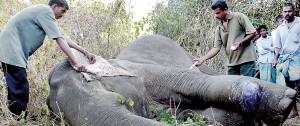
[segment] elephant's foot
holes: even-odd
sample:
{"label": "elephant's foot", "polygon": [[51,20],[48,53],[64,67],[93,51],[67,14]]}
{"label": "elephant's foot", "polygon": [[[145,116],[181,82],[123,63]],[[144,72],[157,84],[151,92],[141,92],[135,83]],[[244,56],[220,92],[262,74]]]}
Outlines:
{"label": "elephant's foot", "polygon": [[299,115],[298,114],[297,110],[291,108],[295,105],[295,101],[296,91],[290,88],[282,87],[274,88],[267,84],[265,85],[260,84],[254,81],[247,81],[243,80],[238,84],[243,85],[243,86],[240,98],[240,102],[241,108],[243,113],[252,115],[257,117],[262,120],[262,121],[268,125],[279,125],[283,123],[286,119],[291,111],[291,110],[295,110],[290,113],[295,116]]}
{"label": "elephant's foot", "polygon": [[[273,109],[272,111],[268,111],[269,113],[267,114],[263,114],[263,116],[267,116],[268,117],[262,120],[268,125],[280,125],[284,123],[284,122],[287,118],[293,107],[294,105],[295,107],[295,101],[296,91],[292,89],[288,88],[289,89],[286,89],[283,96],[282,95],[282,99],[280,99],[278,104],[277,107],[277,111],[275,105],[275,110]],[[271,105],[270,107],[272,107]]]}
{"label": "elephant's foot", "polygon": [[299,116],[299,114],[295,105],[293,106],[295,107],[293,107],[289,117],[286,119],[290,119],[295,118]]}
{"label": "elephant's foot", "polygon": [[[292,101],[292,109],[289,116],[287,118],[289,119],[294,118],[299,116],[299,114],[297,110],[296,104],[295,100],[293,103]],[[288,90],[286,90],[285,95],[285,96],[289,96],[289,98],[294,98],[292,97],[294,92],[293,91],[295,90],[290,89]]]}

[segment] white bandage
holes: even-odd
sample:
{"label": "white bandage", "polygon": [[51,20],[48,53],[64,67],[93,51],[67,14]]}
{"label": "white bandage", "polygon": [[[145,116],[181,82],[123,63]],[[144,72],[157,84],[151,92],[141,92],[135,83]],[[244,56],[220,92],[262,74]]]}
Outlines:
{"label": "white bandage", "polygon": [[191,65],[189,69],[191,69],[195,66],[197,66],[195,65],[199,62],[198,61],[196,62],[195,63]]}
{"label": "white bandage", "polygon": [[237,48],[235,46],[231,46],[230,50],[231,49],[232,50],[236,50]]}

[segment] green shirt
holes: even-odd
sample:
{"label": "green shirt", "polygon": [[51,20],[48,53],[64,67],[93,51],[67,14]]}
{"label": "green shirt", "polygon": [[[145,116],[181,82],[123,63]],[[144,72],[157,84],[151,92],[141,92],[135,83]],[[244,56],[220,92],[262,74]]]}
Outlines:
{"label": "green shirt", "polygon": [[221,48],[222,46],[225,48],[225,52],[228,59],[228,61],[227,65],[229,66],[233,66],[252,61],[256,61],[256,56],[253,43],[251,42],[246,42],[250,44],[240,46],[237,50],[234,51],[230,49],[233,44],[239,42],[246,37],[246,35],[253,33],[256,31],[252,24],[249,20],[244,14],[237,12],[229,12],[229,17],[227,27],[227,31],[224,30],[224,28],[220,22],[220,24],[217,28],[215,34],[214,48]]}
{"label": "green shirt", "polygon": [[25,8],[10,19],[3,30],[0,35],[0,62],[6,63],[12,65],[22,67],[26,69],[29,56],[31,55],[42,45],[46,35],[51,39],[62,37],[62,35],[58,27],[55,17],[54,13],[49,5],[41,4]]}

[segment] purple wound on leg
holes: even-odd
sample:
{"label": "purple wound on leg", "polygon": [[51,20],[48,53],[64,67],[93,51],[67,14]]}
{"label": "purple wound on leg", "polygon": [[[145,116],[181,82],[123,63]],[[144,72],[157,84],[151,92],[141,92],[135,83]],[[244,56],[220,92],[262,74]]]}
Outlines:
{"label": "purple wound on leg", "polygon": [[258,103],[260,99],[260,95],[262,91],[262,88],[258,85],[254,83],[250,82],[251,83],[246,83],[246,84],[245,88],[244,88],[242,93],[240,102],[242,109],[243,112],[248,113],[254,113],[257,107]]}

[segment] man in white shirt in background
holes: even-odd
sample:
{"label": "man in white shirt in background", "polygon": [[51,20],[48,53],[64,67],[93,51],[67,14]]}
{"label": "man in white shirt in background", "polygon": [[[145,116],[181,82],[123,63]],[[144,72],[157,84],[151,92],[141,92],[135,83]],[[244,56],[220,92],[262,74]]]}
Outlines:
{"label": "man in white shirt in background", "polygon": [[277,26],[271,33],[271,37],[272,35],[273,42],[275,42],[277,30],[278,30],[277,27],[283,23],[284,19],[283,15],[279,14],[281,15],[279,15],[275,18],[275,22],[277,25]]}
{"label": "man in white shirt in background", "polygon": [[[278,26],[275,41],[276,53],[273,67],[274,66],[276,65],[276,67],[277,73],[281,73],[282,74],[277,74],[277,78],[278,77],[283,75],[285,79],[286,83],[286,87],[287,86],[294,89],[299,90],[300,86],[300,18],[295,16],[295,8],[293,4],[291,3],[285,3],[283,6],[283,15],[285,18],[284,22],[280,25]],[[293,118],[299,116],[296,106],[296,102],[290,114],[290,118]]]}
{"label": "man in white shirt in background", "polygon": [[274,68],[272,68],[272,64],[274,61],[275,53],[275,49],[273,43],[272,37],[268,35],[267,29],[266,25],[261,25],[257,30],[261,37],[256,40],[256,44],[258,53],[258,59],[260,75],[260,79],[274,83],[276,82],[276,72]]}

